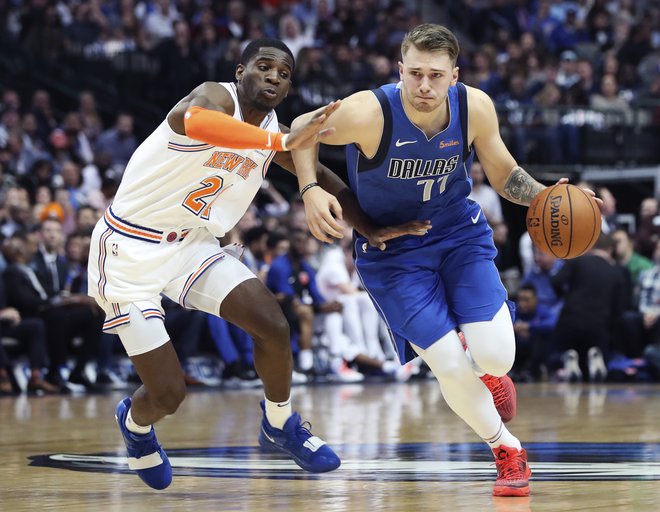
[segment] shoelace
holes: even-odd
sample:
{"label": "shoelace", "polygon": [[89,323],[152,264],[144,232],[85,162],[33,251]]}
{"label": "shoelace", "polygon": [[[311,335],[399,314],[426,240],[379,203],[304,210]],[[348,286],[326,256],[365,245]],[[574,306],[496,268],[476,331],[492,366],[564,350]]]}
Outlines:
{"label": "shoelace", "polygon": [[501,380],[493,376],[489,376],[485,379],[484,379],[487,386],[491,392],[495,405],[498,406],[508,399],[507,398],[505,390],[502,384]]}
{"label": "shoelace", "polygon": [[525,476],[524,467],[519,455],[514,455],[503,458],[498,458],[495,463],[498,471],[498,477],[501,477],[507,480],[519,480],[524,479]]}
{"label": "shoelace", "polygon": [[297,427],[298,433],[301,434],[305,435],[305,437],[311,437],[312,435],[311,430],[312,426],[310,422],[308,421],[304,421],[306,422],[299,423]]}

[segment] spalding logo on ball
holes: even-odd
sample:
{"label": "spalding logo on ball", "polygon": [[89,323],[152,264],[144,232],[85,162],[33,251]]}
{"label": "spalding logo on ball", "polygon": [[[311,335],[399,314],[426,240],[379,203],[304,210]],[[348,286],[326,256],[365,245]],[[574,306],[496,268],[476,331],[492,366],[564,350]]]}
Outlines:
{"label": "spalding logo on ball", "polygon": [[587,252],[594,245],[600,234],[601,222],[600,210],[594,198],[578,187],[568,184],[558,184],[545,189],[534,198],[529,207],[527,214],[527,229],[534,244],[545,253],[564,259],[575,258]]}

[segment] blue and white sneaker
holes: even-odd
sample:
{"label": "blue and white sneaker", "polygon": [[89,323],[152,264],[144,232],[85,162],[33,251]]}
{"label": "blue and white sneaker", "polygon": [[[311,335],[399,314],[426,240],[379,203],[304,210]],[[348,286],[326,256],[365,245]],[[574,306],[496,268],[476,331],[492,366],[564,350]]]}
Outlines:
{"label": "blue and white sneaker", "polygon": [[270,425],[265,412],[265,400],[260,403],[263,413],[263,417],[259,437],[259,443],[263,448],[283,452],[293,459],[301,468],[309,472],[320,473],[331,471],[338,468],[341,463],[340,459],[324,441],[310,433],[311,426],[308,422],[302,423],[300,415],[295,412],[290,416],[281,430]]}
{"label": "blue and white sneaker", "polygon": [[131,405],[131,399],[127,397],[118,403],[115,413],[115,417],[127,447],[129,468],[135,471],[145,484],[155,489],[162,490],[169,486],[172,480],[172,469],[168,457],[156,439],[154,428],[147,434],[137,434],[129,431],[125,425],[126,418]]}

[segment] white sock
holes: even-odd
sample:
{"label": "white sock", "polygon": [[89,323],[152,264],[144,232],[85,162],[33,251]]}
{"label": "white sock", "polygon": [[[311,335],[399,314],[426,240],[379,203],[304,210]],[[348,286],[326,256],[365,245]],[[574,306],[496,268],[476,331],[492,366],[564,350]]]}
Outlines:
{"label": "white sock", "polygon": [[310,370],[313,366],[313,354],[311,349],[301,349],[298,355],[298,360],[301,371],[305,371]]}
{"label": "white sock", "polygon": [[286,402],[273,402],[264,396],[265,400],[266,417],[271,426],[281,430],[292,413],[291,401],[290,397]]}
{"label": "white sock", "polygon": [[513,447],[519,450],[522,448],[519,440],[514,436],[510,433],[503,423],[501,423],[497,433],[490,438],[484,440],[488,445],[491,449],[491,450],[503,445],[509,447]]}
{"label": "white sock", "polygon": [[151,431],[152,425],[144,426],[139,425],[133,420],[130,407],[125,421],[125,425],[128,430],[136,434],[147,434]]}

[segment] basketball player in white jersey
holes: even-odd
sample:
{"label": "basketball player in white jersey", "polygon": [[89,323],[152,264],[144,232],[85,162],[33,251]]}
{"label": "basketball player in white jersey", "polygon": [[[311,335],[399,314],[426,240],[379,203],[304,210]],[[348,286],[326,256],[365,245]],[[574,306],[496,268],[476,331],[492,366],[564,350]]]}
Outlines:
{"label": "basketball player in white jersey", "polygon": [[[331,132],[318,129],[339,104],[334,102],[318,110],[310,122],[286,135],[281,133],[274,109],[287,95],[295,62],[289,49],[278,40],[255,40],[246,47],[236,72],[237,84],[204,83],[179,102],[155,131],[139,147],[130,160],[113,203],[94,229],[89,262],[89,291],[106,312],[104,330],[118,334],[143,383],[131,398],[125,398],[116,406],[117,421],[127,446],[129,465],[148,486],[161,490],[169,485],[173,474],[166,454],[157,442],[152,424],[175,411],[186,395],[183,372],[163,323],[164,314],[160,301],[161,293],[187,307],[218,315],[246,330],[255,340],[255,367],[264,384],[263,416],[259,438],[261,445],[284,452],[305,470],[315,472],[331,471],[341,465],[338,457],[321,439],[311,434],[291,407],[290,390],[292,367],[289,327],[275,298],[240,260],[221,249],[216,238],[222,236],[237,223],[258,191],[271,160],[295,172],[288,149],[308,147]],[[364,216],[345,184],[319,164],[320,180],[326,189],[341,198],[347,220],[369,236],[370,242],[382,248],[387,240],[403,234],[424,234],[429,224],[418,222],[380,230]]]}

